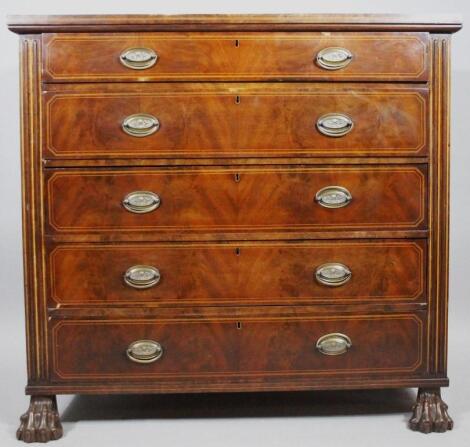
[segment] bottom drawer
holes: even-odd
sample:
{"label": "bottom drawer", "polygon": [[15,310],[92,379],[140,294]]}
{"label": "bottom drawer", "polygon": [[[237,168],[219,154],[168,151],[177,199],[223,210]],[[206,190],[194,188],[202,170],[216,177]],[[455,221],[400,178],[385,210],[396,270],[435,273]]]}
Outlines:
{"label": "bottom drawer", "polygon": [[74,381],[137,379],[219,377],[320,376],[366,374],[417,374],[423,372],[425,364],[423,344],[425,339],[425,315],[418,312],[380,315],[345,315],[301,317],[244,318],[238,321],[234,318],[129,320],[59,320],[52,323],[51,334],[52,340],[53,380]]}

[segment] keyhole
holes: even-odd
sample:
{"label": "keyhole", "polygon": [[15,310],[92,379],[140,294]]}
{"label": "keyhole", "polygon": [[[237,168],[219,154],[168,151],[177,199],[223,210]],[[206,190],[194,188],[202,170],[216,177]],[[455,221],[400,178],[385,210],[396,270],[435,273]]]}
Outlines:
{"label": "keyhole", "polygon": [[237,105],[240,104],[240,100],[241,100],[239,95],[237,95],[236,98],[235,102]]}
{"label": "keyhole", "polygon": [[239,331],[242,327],[242,326],[241,322],[237,322],[236,325],[236,326]]}
{"label": "keyhole", "polygon": [[235,250],[235,253],[238,257],[240,254],[240,249],[238,246]]}
{"label": "keyhole", "polygon": [[235,47],[237,47],[237,49],[240,45],[239,39],[236,39],[235,42]]}
{"label": "keyhole", "polygon": [[240,178],[241,178],[239,173],[236,173],[234,176],[235,183],[236,181],[237,183],[240,182]]}

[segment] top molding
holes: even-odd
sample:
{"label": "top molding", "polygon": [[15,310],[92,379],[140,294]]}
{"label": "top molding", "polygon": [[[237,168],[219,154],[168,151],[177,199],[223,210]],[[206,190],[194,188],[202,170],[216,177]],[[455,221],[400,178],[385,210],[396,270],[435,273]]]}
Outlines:
{"label": "top molding", "polygon": [[455,15],[406,15],[384,14],[290,14],[268,15],[204,15],[199,15],[13,15],[7,17],[8,28],[12,31],[19,34],[30,34],[52,32],[91,32],[144,31],[267,31],[363,31],[425,31],[437,33],[452,33],[458,31],[462,26],[461,16]]}

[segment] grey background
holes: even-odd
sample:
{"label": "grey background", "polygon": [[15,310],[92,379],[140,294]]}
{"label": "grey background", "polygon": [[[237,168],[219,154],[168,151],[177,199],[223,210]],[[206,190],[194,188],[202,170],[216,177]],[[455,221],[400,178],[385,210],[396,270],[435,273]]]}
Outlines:
{"label": "grey background", "polygon": [[[470,239],[468,232],[470,221],[470,103],[470,24],[454,36],[452,60],[452,152],[449,358],[448,371],[452,386],[442,391],[455,421],[455,430],[444,435],[434,434],[426,436],[406,430],[405,426],[416,390],[380,391],[368,392],[276,394],[272,395],[170,396],[59,397],[59,405],[63,418],[66,437],[59,442],[64,446],[160,445],[225,446],[355,446],[434,445],[459,446],[470,445],[470,336],[468,328],[468,315],[470,311]],[[20,414],[27,408],[28,402],[23,390],[26,382],[23,291],[22,284],[18,75],[18,37],[6,30],[5,14],[185,13],[273,13],[280,12],[317,13],[461,13],[464,20],[470,17],[470,2],[466,0],[317,1],[293,0],[286,2],[235,0],[163,1],[139,0],[82,0],[74,2],[55,0],[2,0],[0,7],[1,24],[0,69],[1,88],[0,107],[0,229],[0,344],[0,446],[17,445],[14,436]]]}

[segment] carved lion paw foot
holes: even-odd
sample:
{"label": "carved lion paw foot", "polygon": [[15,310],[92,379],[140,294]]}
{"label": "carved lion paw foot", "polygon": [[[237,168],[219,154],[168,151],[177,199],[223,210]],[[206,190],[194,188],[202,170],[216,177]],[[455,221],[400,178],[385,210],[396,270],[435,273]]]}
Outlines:
{"label": "carved lion paw foot", "polygon": [[423,433],[440,432],[445,432],[453,428],[453,422],[447,411],[448,407],[445,402],[441,399],[440,389],[419,389],[416,403],[413,407],[413,415],[409,422],[410,428],[415,431],[419,431]]}
{"label": "carved lion paw foot", "polygon": [[17,433],[17,439],[27,443],[38,442],[44,443],[52,440],[56,440],[62,437],[63,431],[57,408],[57,404],[55,396],[51,397],[47,397],[33,396],[29,407],[26,413],[22,415],[20,419],[21,423]]}

